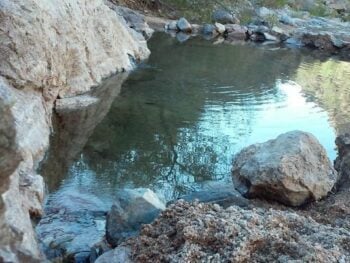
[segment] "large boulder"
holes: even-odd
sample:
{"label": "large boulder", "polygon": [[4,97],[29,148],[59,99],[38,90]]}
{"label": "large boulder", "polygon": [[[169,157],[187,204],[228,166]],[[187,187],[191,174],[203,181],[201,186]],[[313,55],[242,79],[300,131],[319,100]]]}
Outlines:
{"label": "large boulder", "polygon": [[298,131],[293,131],[281,135],[273,140],[249,146],[238,153],[233,162],[232,174],[235,187],[244,195],[248,197],[260,197],[274,200],[292,206],[299,206],[313,200],[318,200],[324,197],[330,192],[337,181],[338,177],[336,172],[327,156],[326,151],[313,135],[309,133]]}
{"label": "large boulder", "polygon": [[116,199],[110,211],[107,216],[106,229],[106,236],[107,240],[112,246],[116,246],[129,237],[136,235],[143,224],[149,224],[156,218],[161,211],[165,209],[165,204],[158,198],[156,194],[149,189],[143,188],[137,189],[128,189],[122,190],[117,193]]}

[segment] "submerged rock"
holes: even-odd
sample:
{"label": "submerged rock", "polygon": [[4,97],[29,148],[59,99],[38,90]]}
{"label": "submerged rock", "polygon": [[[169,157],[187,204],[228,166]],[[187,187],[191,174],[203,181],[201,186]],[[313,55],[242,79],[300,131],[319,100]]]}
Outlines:
{"label": "submerged rock", "polygon": [[117,194],[116,200],[107,216],[106,229],[106,237],[108,242],[113,246],[117,246],[128,237],[136,235],[143,224],[151,223],[158,215],[161,211],[165,209],[165,204],[158,198],[156,194],[149,189],[143,188],[137,189],[127,189],[119,191]]}
{"label": "submerged rock", "polygon": [[350,242],[350,234],[349,230],[322,225],[309,218],[301,216],[293,212],[273,210],[266,210],[259,208],[251,210],[234,206],[224,209],[215,204],[200,204],[196,203],[190,204],[183,201],[178,201],[163,212],[159,218],[151,224],[143,226],[139,237],[132,238],[122,245],[131,248],[131,258],[136,262],[273,262],[277,261],[282,262],[296,261],[305,262],[346,262],[350,260],[349,246]]}
{"label": "submerged rock", "polygon": [[338,177],[336,172],[327,156],[326,151],[313,135],[305,132],[298,131],[294,131],[280,135],[276,139],[244,148],[235,158],[233,162],[232,174],[235,187],[244,195],[250,197],[260,197],[269,199],[293,206],[298,206],[313,200],[318,200],[324,197],[330,192],[337,181]]}

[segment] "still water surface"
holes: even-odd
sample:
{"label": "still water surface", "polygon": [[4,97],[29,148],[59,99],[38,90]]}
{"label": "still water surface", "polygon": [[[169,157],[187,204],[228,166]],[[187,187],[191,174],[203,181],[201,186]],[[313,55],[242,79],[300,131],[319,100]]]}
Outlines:
{"label": "still water surface", "polygon": [[[284,132],[297,129],[313,133],[327,150],[332,161],[336,155],[334,142],[338,124],[347,125],[336,121],[339,108],[334,101],[338,99],[339,92],[349,95],[349,84],[343,81],[350,78],[350,67],[348,62],[342,62],[332,58],[323,58],[309,51],[262,46],[221,44],[216,46],[209,42],[194,38],[183,44],[162,34],[154,36],[149,44],[152,53],[150,58],[128,77],[122,88],[120,95],[114,99],[104,117],[92,121],[98,123],[86,137],[81,148],[71,159],[64,169],[54,169],[50,162],[45,164],[42,172],[48,181],[51,193],[49,200],[65,200],[64,195],[72,192],[92,195],[109,205],[117,188],[124,188],[148,187],[154,190],[163,198],[167,200],[202,187],[205,182],[212,180],[230,182],[230,170],[233,155],[246,146],[271,139]],[[72,141],[59,149],[63,153],[76,142]],[[337,75],[333,71],[342,70],[338,80],[329,80]],[[55,148],[49,154],[55,157]],[[109,84],[113,89],[113,78]],[[74,129],[80,129],[78,124]]]}

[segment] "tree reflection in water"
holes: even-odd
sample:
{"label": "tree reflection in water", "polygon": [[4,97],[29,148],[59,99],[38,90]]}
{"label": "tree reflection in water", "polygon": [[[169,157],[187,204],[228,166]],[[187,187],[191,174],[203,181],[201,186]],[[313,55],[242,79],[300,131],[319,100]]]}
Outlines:
{"label": "tree reflection in water", "polygon": [[[216,46],[207,41],[194,39],[182,44],[164,35],[156,35],[149,41],[152,54],[149,60],[137,70],[131,74],[123,86],[121,93],[110,106],[109,112],[91,133],[81,132],[81,136],[86,139],[81,149],[67,166],[67,170],[55,175],[58,181],[67,178],[61,187],[80,189],[107,199],[112,199],[116,189],[124,187],[149,187],[157,191],[168,200],[199,187],[206,181],[213,180],[230,181],[230,168],[233,155],[243,147],[251,143],[272,138],[283,132],[295,129],[300,129],[316,133],[321,126],[325,135],[321,141],[328,149],[333,147],[334,133],[328,123],[326,114],[311,101],[307,101],[299,90],[295,91],[301,106],[301,112],[296,114],[282,86],[294,89],[297,84],[304,86],[296,78],[306,56],[300,50],[274,49],[245,45],[224,45]],[[74,142],[60,147],[58,142],[52,152],[52,156],[69,151],[66,147],[74,147]],[[43,172],[49,170],[53,166],[49,162]],[[58,141],[66,141],[70,138],[61,136]],[[308,58],[308,62],[318,59]],[[74,132],[79,133],[78,125]],[[274,116],[271,120],[265,116]],[[62,126],[58,129],[68,129]]]}

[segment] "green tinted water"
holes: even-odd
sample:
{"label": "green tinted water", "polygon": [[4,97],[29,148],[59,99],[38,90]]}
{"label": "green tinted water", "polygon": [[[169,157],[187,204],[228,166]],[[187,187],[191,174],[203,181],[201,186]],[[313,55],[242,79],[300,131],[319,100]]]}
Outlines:
{"label": "green tinted water", "polygon": [[[346,99],[349,93],[349,86],[346,81],[350,75],[349,63],[330,59],[321,59],[307,51],[271,48],[246,45],[214,45],[208,41],[194,39],[182,44],[167,36],[159,34],[148,43],[153,55],[138,69],[132,73],[124,84],[120,95],[112,102],[108,114],[101,121],[92,119],[93,124],[100,123],[87,135],[80,135],[86,138],[65,170],[54,170],[49,162],[44,166],[47,180],[54,177],[56,183],[50,188],[55,191],[59,186],[58,194],[65,189],[71,191],[78,191],[82,189],[103,199],[110,200],[117,189],[125,187],[151,187],[167,200],[201,187],[203,182],[210,180],[230,181],[230,171],[233,155],[245,146],[274,138],[281,133],[297,129],[313,133],[325,147],[332,160],[336,155],[334,147],[335,129],[342,127],[348,127],[347,108],[339,109],[339,94]],[[74,140],[58,150],[65,153],[69,147],[74,147]],[[55,160],[55,148],[49,153]],[[113,88],[113,78],[109,85]],[[73,129],[79,130],[79,125]]]}

